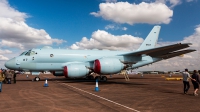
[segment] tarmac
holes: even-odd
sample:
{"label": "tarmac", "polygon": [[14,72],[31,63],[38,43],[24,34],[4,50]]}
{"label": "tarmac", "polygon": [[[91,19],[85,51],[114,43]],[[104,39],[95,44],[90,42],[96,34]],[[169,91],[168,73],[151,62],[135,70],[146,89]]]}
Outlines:
{"label": "tarmac", "polygon": [[[45,74],[40,76],[41,81],[31,81],[35,77],[31,75],[27,78],[26,75],[18,75],[16,84],[2,84],[2,92],[0,92],[0,111],[3,112],[3,111],[10,112],[10,111],[17,112],[87,112],[96,112],[94,111],[103,112],[178,112],[189,112],[200,111],[200,96],[193,96],[193,86],[190,81],[190,89],[186,95],[183,94],[183,82],[180,80],[168,80],[164,79],[169,75],[144,75],[142,78],[141,75],[129,75],[130,81],[126,81],[122,75],[113,75],[112,77],[108,76],[108,82],[98,82],[99,92],[95,92],[95,80],[73,79],[66,79],[63,77],[56,77],[52,75]],[[43,87],[45,82],[45,78],[48,78],[47,82],[49,87]],[[172,76],[173,77],[181,77],[181,75]]]}

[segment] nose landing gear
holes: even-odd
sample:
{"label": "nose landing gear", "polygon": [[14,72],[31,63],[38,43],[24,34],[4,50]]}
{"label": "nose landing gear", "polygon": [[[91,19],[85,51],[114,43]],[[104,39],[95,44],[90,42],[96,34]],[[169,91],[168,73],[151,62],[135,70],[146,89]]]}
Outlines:
{"label": "nose landing gear", "polygon": [[40,78],[39,77],[35,77],[34,80],[35,81],[40,81]]}

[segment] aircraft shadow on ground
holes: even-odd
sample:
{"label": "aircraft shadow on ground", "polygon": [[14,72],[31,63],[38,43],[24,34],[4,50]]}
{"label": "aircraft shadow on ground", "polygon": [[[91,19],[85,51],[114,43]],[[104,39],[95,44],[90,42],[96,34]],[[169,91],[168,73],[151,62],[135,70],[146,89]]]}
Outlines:
{"label": "aircraft shadow on ground", "polygon": [[[103,81],[99,81],[98,83],[102,85],[115,84],[132,85],[148,85],[150,84],[141,83],[129,82],[123,81],[125,82],[119,81],[111,81],[109,80],[105,82]],[[79,80],[75,79],[77,80],[64,80],[61,82],[58,83],[81,83],[85,85],[95,85],[96,81],[97,80]]]}
{"label": "aircraft shadow on ground", "polygon": [[[91,80],[80,78],[73,79],[59,78],[50,78],[52,79],[48,78],[50,79],[47,78],[48,82],[49,81],[60,81],[57,83],[81,83],[87,85],[93,85],[97,82],[96,81],[95,79]],[[143,83],[139,83],[127,81],[126,82],[124,78],[108,78],[108,80],[106,82],[102,81],[97,81],[102,85],[112,84],[116,84],[131,85],[148,85],[150,84]],[[17,81],[28,81],[37,82],[39,81],[33,81],[33,79],[17,79]],[[39,82],[44,81],[43,82],[46,80],[46,77],[45,79],[41,78]],[[130,78],[130,80],[135,79],[137,80],[141,78]],[[123,80],[124,81],[119,81],[119,79]],[[142,78],[140,79],[144,79],[146,78]]]}

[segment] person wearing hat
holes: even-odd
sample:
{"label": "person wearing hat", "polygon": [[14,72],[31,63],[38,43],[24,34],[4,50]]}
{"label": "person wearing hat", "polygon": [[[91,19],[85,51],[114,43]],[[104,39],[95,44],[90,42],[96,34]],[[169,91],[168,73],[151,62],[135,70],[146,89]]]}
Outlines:
{"label": "person wearing hat", "polygon": [[184,69],[186,70],[182,73],[183,78],[183,82],[184,88],[183,87],[184,94],[188,94],[187,93],[190,87],[189,79],[192,79],[193,80],[188,72],[188,69]]}

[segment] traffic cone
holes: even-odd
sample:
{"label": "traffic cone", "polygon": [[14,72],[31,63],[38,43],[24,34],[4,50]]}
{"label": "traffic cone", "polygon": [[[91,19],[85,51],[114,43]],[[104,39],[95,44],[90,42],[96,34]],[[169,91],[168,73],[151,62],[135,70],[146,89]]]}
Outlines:
{"label": "traffic cone", "polygon": [[48,87],[48,83],[46,78],[44,85],[44,87]]}
{"label": "traffic cone", "polygon": [[99,91],[98,84],[98,79],[96,79],[96,84],[95,91],[98,92]]}

